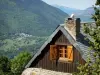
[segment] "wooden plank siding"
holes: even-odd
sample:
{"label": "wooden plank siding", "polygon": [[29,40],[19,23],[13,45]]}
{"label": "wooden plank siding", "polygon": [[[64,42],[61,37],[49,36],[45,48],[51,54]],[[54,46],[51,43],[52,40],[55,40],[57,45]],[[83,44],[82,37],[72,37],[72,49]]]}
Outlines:
{"label": "wooden plank siding", "polygon": [[85,64],[85,62],[78,51],[78,49],[77,51],[74,47],[73,53],[74,51],[73,60],[74,58],[73,62],[62,62],[58,60],[52,61],[50,59],[50,52],[49,48],[50,50],[50,45],[56,44],[56,45],[60,44],[58,45],[69,45],[70,44],[68,40],[66,38],[62,33],[62,32],[59,31],[57,35],[52,39],[51,43],[48,44],[44,49],[45,50],[42,50],[41,54],[33,61],[30,67],[33,67],[47,69],[57,71],[64,72],[73,73],[74,72],[78,72],[77,67],[79,63],[81,64]]}

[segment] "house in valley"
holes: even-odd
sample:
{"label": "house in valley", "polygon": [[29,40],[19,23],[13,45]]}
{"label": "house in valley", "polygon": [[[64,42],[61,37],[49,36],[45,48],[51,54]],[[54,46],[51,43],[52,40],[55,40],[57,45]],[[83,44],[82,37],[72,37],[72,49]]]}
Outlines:
{"label": "house in valley", "polygon": [[59,25],[48,39],[41,47],[39,50],[28,63],[25,67],[26,68],[41,68],[49,70],[57,71],[62,72],[67,72],[69,73],[78,72],[77,66],[80,64],[85,64],[86,60],[87,60],[89,51],[88,49],[89,45],[87,41],[84,39],[85,35],[82,31],[81,22],[80,18],[76,18],[76,19],[71,17],[66,20],[64,24]]}

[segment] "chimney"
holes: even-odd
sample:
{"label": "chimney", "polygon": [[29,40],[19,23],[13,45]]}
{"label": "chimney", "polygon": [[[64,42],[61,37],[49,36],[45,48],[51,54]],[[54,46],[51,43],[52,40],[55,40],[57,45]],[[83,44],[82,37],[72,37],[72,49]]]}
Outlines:
{"label": "chimney", "polygon": [[80,18],[76,18],[75,20],[74,16],[74,14],[72,17],[68,18],[65,22],[65,28],[69,29],[68,30],[72,35],[76,40],[77,35],[78,36],[80,32],[80,20],[81,22]]}
{"label": "chimney", "polygon": [[81,22],[80,18],[76,18],[76,37],[79,35],[80,31]]}

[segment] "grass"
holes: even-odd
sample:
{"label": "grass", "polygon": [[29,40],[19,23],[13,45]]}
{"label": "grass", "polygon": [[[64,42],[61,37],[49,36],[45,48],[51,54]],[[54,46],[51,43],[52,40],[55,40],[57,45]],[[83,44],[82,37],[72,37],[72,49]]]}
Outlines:
{"label": "grass", "polygon": [[43,43],[45,39],[46,40],[47,37],[42,37],[32,36],[30,37],[21,37],[13,38],[2,40],[0,40],[0,44],[3,44],[0,46],[0,50],[9,51],[19,50],[23,47],[26,47],[31,46],[36,44],[40,44],[38,43],[41,42]]}

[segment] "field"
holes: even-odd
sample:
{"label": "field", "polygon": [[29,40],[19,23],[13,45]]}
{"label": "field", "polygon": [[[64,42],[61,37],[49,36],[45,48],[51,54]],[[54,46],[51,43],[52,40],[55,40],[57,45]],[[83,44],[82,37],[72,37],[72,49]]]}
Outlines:
{"label": "field", "polygon": [[19,52],[24,51],[28,51],[32,53],[33,54],[37,51],[47,38],[47,36],[43,37],[34,36],[22,33],[20,34],[18,34],[13,37],[12,37],[8,39],[0,40],[0,51],[1,55],[6,55],[10,57],[11,58],[19,53]]}

